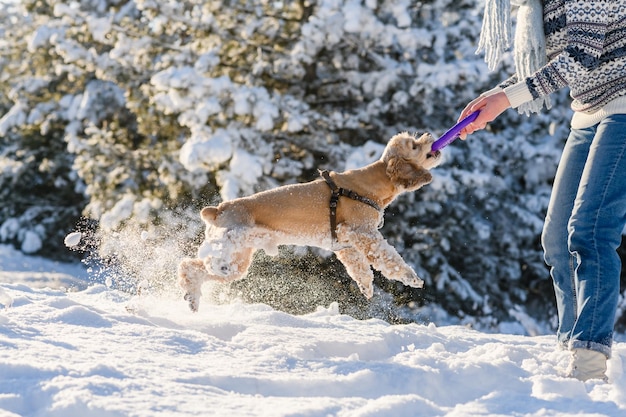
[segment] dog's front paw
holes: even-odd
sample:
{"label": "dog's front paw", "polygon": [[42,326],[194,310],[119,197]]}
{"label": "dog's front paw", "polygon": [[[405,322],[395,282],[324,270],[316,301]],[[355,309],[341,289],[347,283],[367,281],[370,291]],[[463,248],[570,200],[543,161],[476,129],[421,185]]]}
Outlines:
{"label": "dog's front paw", "polygon": [[414,288],[423,288],[424,286],[424,282],[422,279],[418,278],[417,279],[406,285],[413,287]]}
{"label": "dog's front paw", "polygon": [[368,300],[372,298],[373,296],[373,285],[370,281],[370,283],[366,285],[360,282],[357,282],[357,285],[360,291]]}
{"label": "dog's front paw", "polygon": [[415,288],[423,288],[424,286],[424,281],[420,278],[417,275],[414,271],[410,270],[401,281],[402,282],[406,285]]}

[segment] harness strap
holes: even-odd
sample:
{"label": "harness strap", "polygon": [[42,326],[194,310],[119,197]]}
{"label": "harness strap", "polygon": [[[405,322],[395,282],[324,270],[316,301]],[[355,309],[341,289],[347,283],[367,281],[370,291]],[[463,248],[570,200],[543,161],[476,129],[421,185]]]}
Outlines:
{"label": "harness strap", "polygon": [[320,175],[325,181],[331,190],[331,194],[329,206],[330,210],[330,227],[332,239],[337,242],[336,228],[337,224],[336,218],[338,201],[340,196],[345,196],[349,198],[366,204],[372,207],[378,211],[382,211],[377,203],[371,199],[364,197],[353,191],[339,187],[336,184],[332,179],[328,170],[319,170]]}

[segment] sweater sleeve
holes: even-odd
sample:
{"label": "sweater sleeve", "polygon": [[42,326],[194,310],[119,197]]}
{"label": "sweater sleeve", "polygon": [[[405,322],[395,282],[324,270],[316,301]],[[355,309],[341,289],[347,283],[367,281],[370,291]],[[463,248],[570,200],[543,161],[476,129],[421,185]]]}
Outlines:
{"label": "sweater sleeve", "polygon": [[[547,64],[525,80],[519,82],[504,89],[513,108],[525,102],[548,95],[576,82],[580,82],[589,76],[589,72],[600,66],[609,21],[612,17],[612,10],[618,2],[607,0],[584,1],[580,0],[570,1],[565,0],[565,30],[567,45],[557,54],[553,56]],[[545,21],[546,36],[550,35],[549,30],[556,30],[549,25],[555,22]]]}

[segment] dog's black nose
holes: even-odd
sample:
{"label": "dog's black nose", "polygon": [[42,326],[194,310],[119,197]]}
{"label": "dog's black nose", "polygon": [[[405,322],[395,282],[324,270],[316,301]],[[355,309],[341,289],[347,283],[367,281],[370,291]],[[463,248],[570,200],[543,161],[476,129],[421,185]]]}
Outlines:
{"label": "dog's black nose", "polygon": [[434,152],[430,151],[432,152],[427,153],[427,158],[439,157],[438,156],[440,155],[440,151],[436,151]]}

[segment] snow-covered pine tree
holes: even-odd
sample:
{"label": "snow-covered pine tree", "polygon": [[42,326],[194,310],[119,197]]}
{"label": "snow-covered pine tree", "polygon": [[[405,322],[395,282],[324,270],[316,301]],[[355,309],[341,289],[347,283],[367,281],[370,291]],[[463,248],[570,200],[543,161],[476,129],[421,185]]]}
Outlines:
{"label": "snow-covered pine tree", "polygon": [[56,58],[50,51],[31,49],[32,42],[37,42],[34,30],[41,22],[37,16],[21,14],[16,6],[2,3],[0,26],[0,91],[0,168],[0,242],[11,242],[26,253],[38,252],[67,259],[68,251],[61,245],[67,229],[75,224],[86,201],[81,189],[82,184],[72,168],[73,158],[67,151],[64,139],[65,123],[58,114],[58,103],[64,95],[72,92],[75,84],[60,73],[57,77],[50,68]]}
{"label": "snow-covered pine tree", "polygon": [[[340,170],[376,159],[388,137],[402,130],[440,134],[453,123],[462,106],[512,73],[510,61],[491,74],[475,51],[481,23],[481,2],[474,0],[311,0],[307,1],[103,0],[23,0],[19,6],[28,11],[0,21],[5,33],[14,36],[1,44],[0,113],[3,188],[14,198],[29,196],[10,181],[12,166],[20,166],[27,189],[49,177],[66,179],[63,188],[76,194],[62,200],[98,221],[103,232],[102,246],[119,258],[132,258],[133,279],[142,280],[140,270],[171,284],[171,267],[181,250],[160,246],[174,230],[186,230],[174,238],[187,247],[201,228],[195,213],[188,217],[186,209],[284,184],[314,179],[317,167]],[[413,291],[382,280],[377,282],[396,294],[397,305],[415,307],[402,313],[413,320],[417,311],[427,319],[441,309],[468,322],[490,325],[511,318],[508,312],[520,306],[541,320],[550,320],[553,302],[549,279],[542,260],[539,235],[554,172],[569,115],[565,93],[555,99],[555,108],[531,119],[508,112],[487,130],[447,148],[447,162],[435,171],[435,181],[418,192],[403,197],[389,209],[383,232],[426,280],[426,291]],[[46,245],[50,232],[67,227],[55,216],[45,221],[35,218],[31,227]],[[261,292],[250,298],[285,306],[302,304],[301,291],[283,291],[282,301]],[[0,223],[5,231],[27,229],[23,222],[13,226],[23,209],[0,212]],[[36,152],[48,152],[62,172],[41,170],[41,162],[24,165],[20,155],[37,162]],[[268,280],[274,274],[271,268],[259,267],[250,279]],[[311,274],[297,262],[293,268],[281,269],[280,274]],[[311,308],[338,293],[311,300]],[[236,288],[244,294],[253,290],[243,282]],[[46,186],[51,199],[59,186]],[[330,264],[329,274],[343,274]],[[318,278],[311,285],[329,285]]]}

